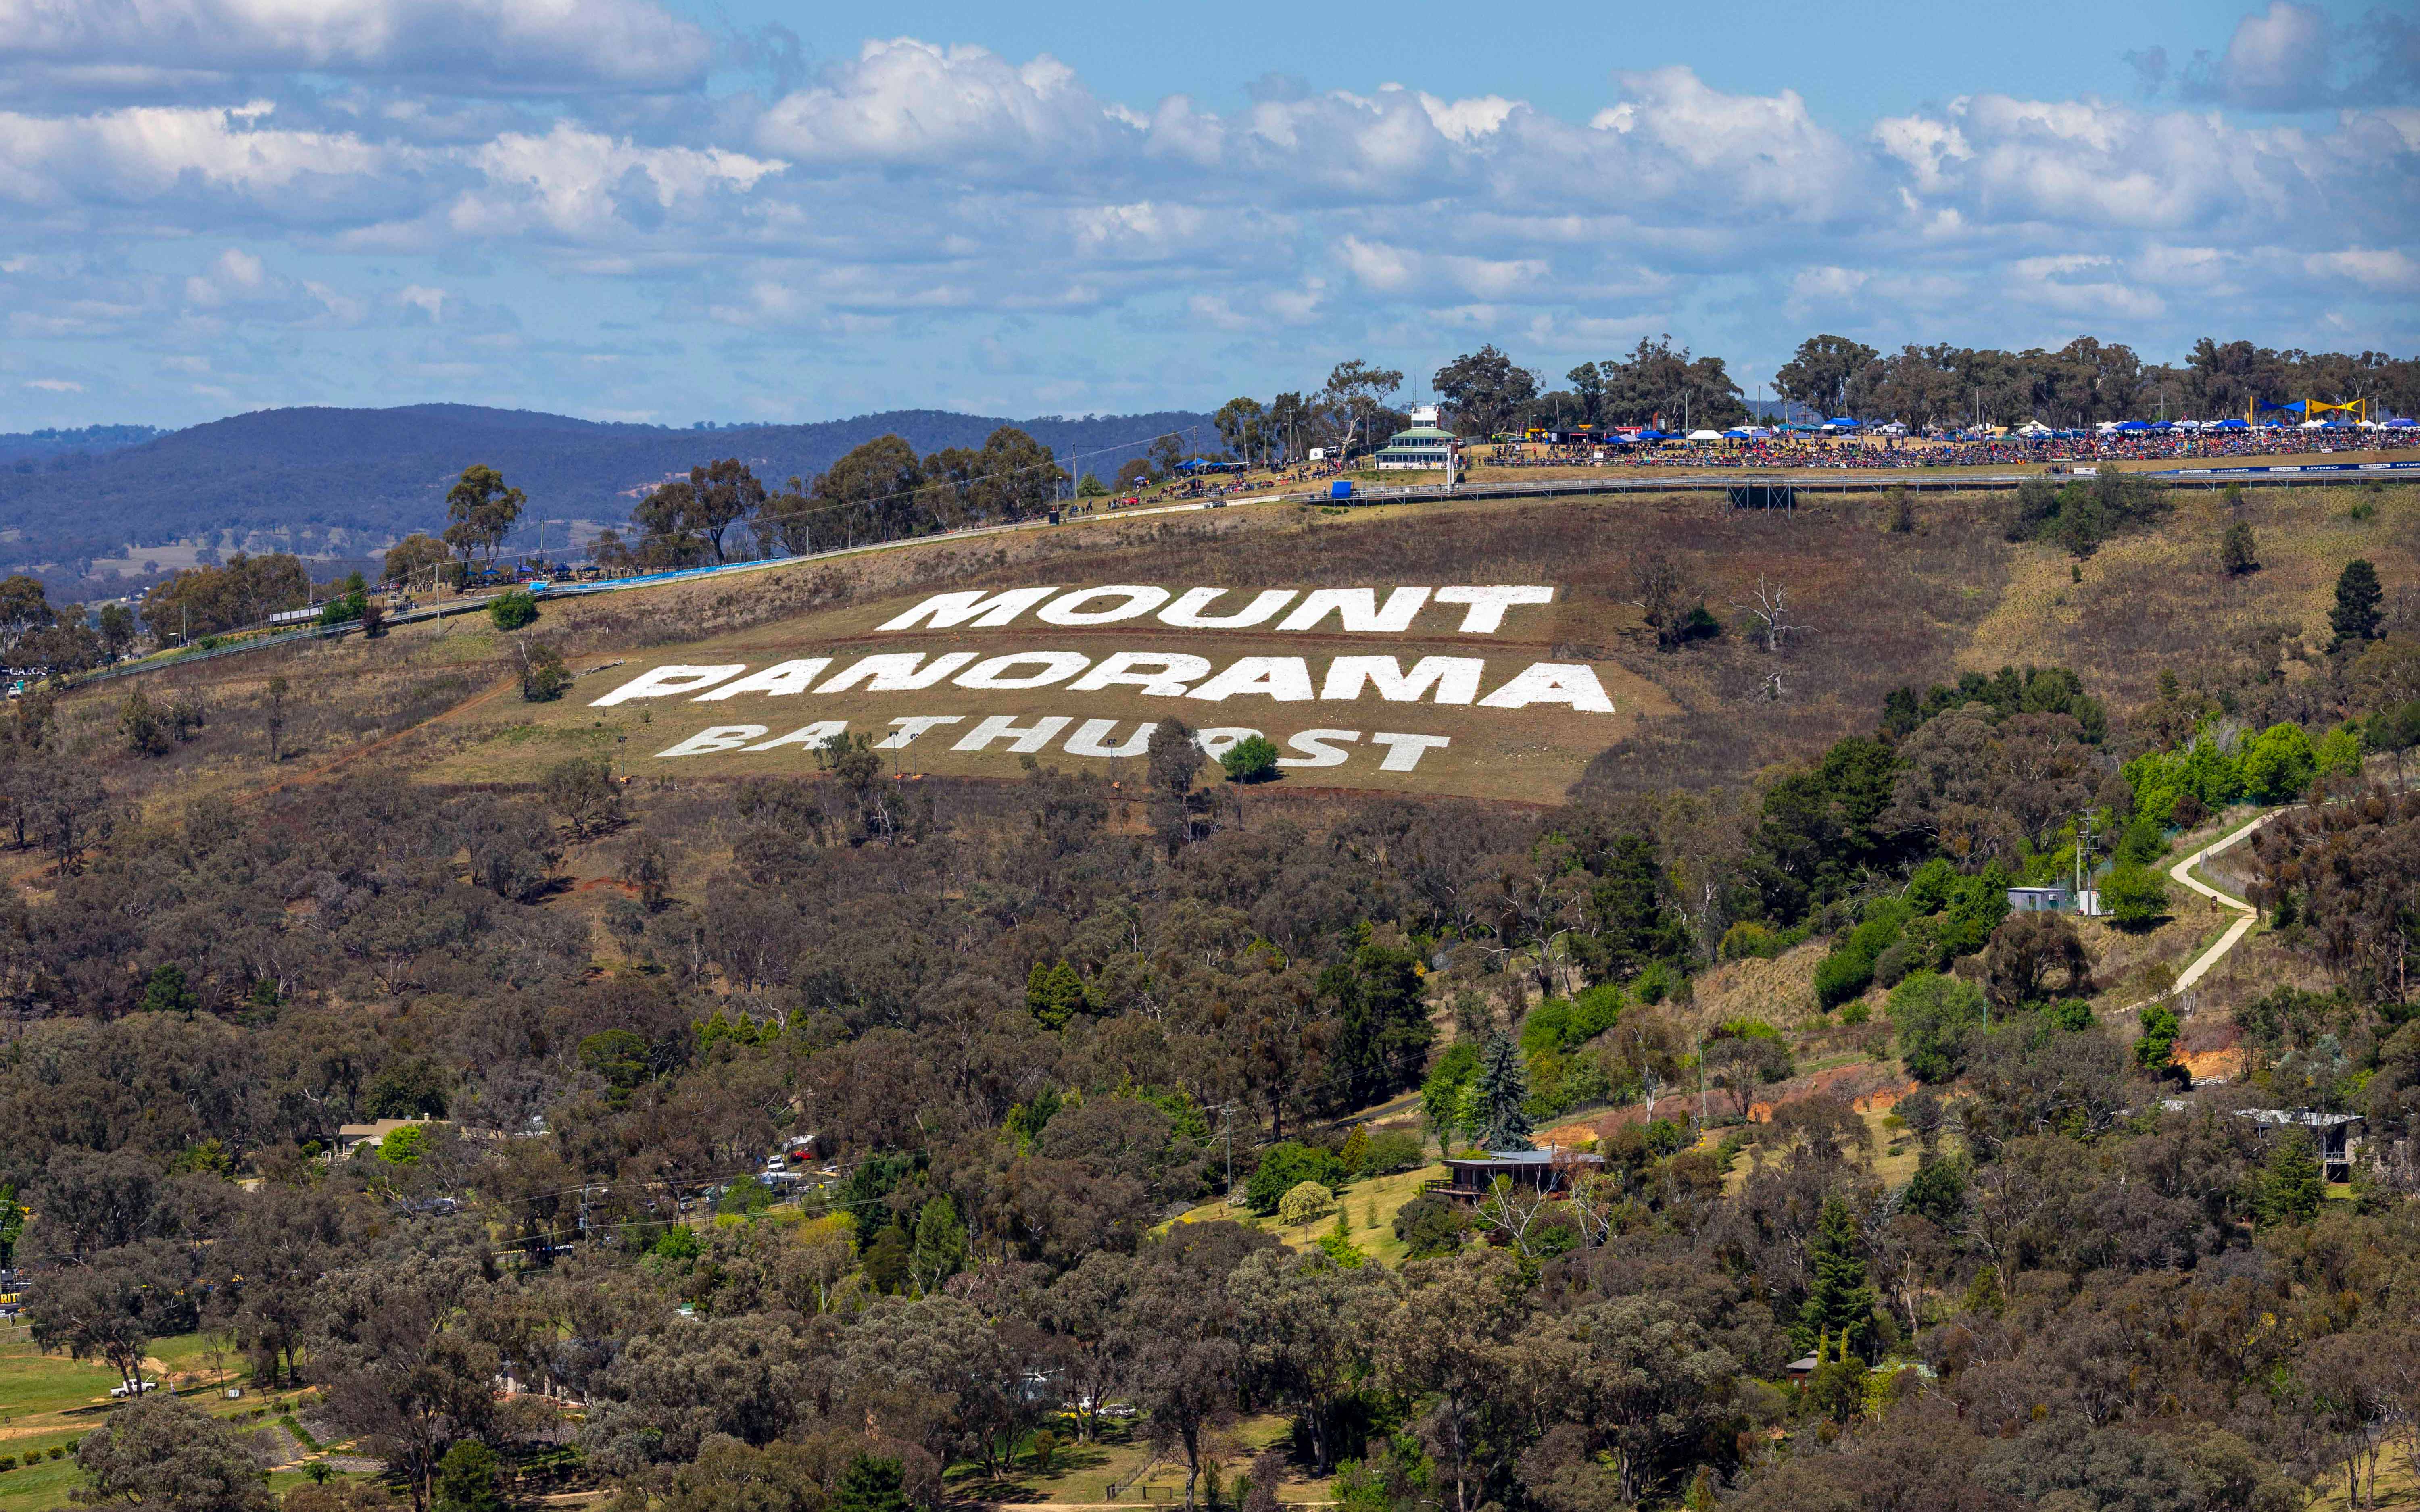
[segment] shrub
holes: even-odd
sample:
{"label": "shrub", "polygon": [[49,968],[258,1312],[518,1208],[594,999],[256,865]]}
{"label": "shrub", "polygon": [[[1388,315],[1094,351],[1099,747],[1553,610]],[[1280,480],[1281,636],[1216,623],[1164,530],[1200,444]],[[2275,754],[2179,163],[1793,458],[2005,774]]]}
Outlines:
{"label": "shrub", "polygon": [[1916,942],[1903,937],[1884,949],[1875,959],[1872,970],[1872,980],[1885,989],[1894,986],[1911,972],[1924,964]]}
{"label": "shrub", "polygon": [[2220,563],[2224,572],[2231,576],[2239,576],[2257,570],[2259,565],[2253,530],[2247,522],[2238,521],[2228,526],[2223,535],[2220,549]]}
{"label": "shrub", "polygon": [[773,1205],[775,1197],[770,1188],[757,1177],[748,1176],[729,1183],[714,1201],[714,1211],[719,1214],[747,1214],[764,1211]]}
{"label": "shrub", "polygon": [[2139,813],[2124,829],[2116,848],[2116,856],[2119,862],[2145,865],[2159,858],[2168,848],[2162,827]]}
{"label": "shrub", "polygon": [[1678,985],[1674,980],[1674,972],[1665,962],[1655,961],[1649,964],[1630,983],[1630,992],[1639,1002],[1650,1005],[1659,1004],[1674,993]]}
{"label": "shrub", "polygon": [[2044,1011],[2044,1020],[2054,1028],[2067,1032],[2077,1032],[2090,1027],[2096,1019],[2089,1002],[2077,998],[2070,998],[2055,1003]]}
{"label": "shrub", "polygon": [[1461,1248],[1467,1223],[1452,1200],[1433,1193],[1416,1197],[1398,1210],[1393,1221],[1394,1236],[1407,1246],[1407,1258],[1417,1259],[1455,1253]]}
{"label": "shrub", "polygon": [[1972,1035],[1982,1024],[1985,1007],[1982,993],[1972,984],[1953,977],[1928,972],[1909,976],[1890,995],[1888,1011],[1909,1074],[1923,1082],[1937,1084],[1951,1081],[1963,1071]]}
{"label": "shrub", "polygon": [[1255,1213],[1266,1215],[1278,1212],[1284,1196],[1295,1188],[1307,1182],[1331,1188],[1342,1184],[1347,1175],[1341,1159],[1332,1151],[1287,1140],[1264,1152],[1260,1164],[1248,1181],[1246,1191],[1249,1205]]}
{"label": "shrub", "polygon": [[1425,1142],[1419,1135],[1404,1130],[1380,1131],[1371,1136],[1363,1159],[1362,1172],[1367,1175],[1386,1175],[1415,1168],[1424,1163]]}
{"label": "shrub", "polygon": [[2318,775],[2324,777],[2358,775],[2366,750],[2362,726],[2347,720],[2328,732],[2315,744],[2314,752]]}
{"label": "shrub", "polygon": [[1279,776],[1280,748],[1264,736],[1255,733],[1238,741],[1218,758],[1230,781],[1255,782]]}
{"label": "shrub", "polygon": [[1304,1180],[1288,1189],[1280,1200],[1277,1214],[1281,1224],[1291,1227],[1311,1222],[1326,1212],[1334,1202],[1334,1195],[1330,1188],[1316,1181]]}
{"label": "shrub", "polygon": [[1861,995],[1873,981],[1875,959],[1851,950],[1837,950],[1818,964],[1813,982],[1819,1003],[1827,1011]]}
{"label": "shrub", "polygon": [[2317,769],[2317,756],[2306,734],[2298,725],[2281,721],[2246,741],[2241,756],[2244,788],[2249,795],[2261,802],[2281,803],[2302,797]]}
{"label": "shrub", "polygon": [[490,601],[488,611],[492,624],[500,630],[508,632],[519,630],[535,622],[539,614],[538,605],[535,596],[526,590],[515,588]]}
{"label": "shrub", "polygon": [[1479,1066],[1478,1046],[1466,1039],[1449,1047],[1423,1083],[1421,1096],[1423,1116],[1431,1132],[1442,1145],[1448,1143],[1460,1123],[1468,1089],[1476,1077]]}
{"label": "shrub", "polygon": [[1573,999],[1548,999],[1530,1011],[1521,1026],[1520,1045],[1528,1053],[1575,1048],[1613,1026],[1620,1017],[1623,995],[1620,987],[1608,984],[1589,989]]}
{"label": "shrub", "polygon": [[1883,952],[1896,943],[1916,909],[1908,899],[1885,898],[1869,901],[1864,910],[1864,920],[1843,937],[1818,968],[1814,982],[1820,1005],[1828,1011],[1863,994],[1874,980],[1877,962]]}
{"label": "shrub", "polygon": [[2118,929],[2145,932],[2169,918],[2169,899],[2165,884],[2156,870],[2132,863],[2120,863],[2101,882],[2102,900]]}
{"label": "shrub", "polygon": [[2382,589],[2372,563],[2358,559],[2347,564],[2338,580],[2330,622],[2339,642],[2376,639],[2382,620]]}
{"label": "shrub", "polygon": [[523,700],[530,702],[548,702],[559,698],[569,687],[574,679],[559,651],[547,643],[535,643],[523,648],[521,685]]}
{"label": "shrub", "polygon": [[1743,920],[1730,925],[1716,947],[1717,959],[1726,962],[1750,958],[1770,959],[1779,956],[1786,948],[1782,935],[1766,925],[1752,921]]}

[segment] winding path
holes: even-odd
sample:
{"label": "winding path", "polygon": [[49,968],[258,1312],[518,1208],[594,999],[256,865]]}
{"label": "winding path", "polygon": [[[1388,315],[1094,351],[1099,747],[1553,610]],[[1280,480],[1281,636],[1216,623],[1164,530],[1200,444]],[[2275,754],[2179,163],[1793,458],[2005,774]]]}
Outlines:
{"label": "winding path", "polygon": [[2240,914],[2216,942],[2192,963],[2162,996],[2179,995],[2193,986],[2238,944],[2258,920],[2258,912],[2247,902],[2220,891],[2193,875],[2193,870],[2208,858],[2239,843],[2262,825],[2287,810],[2277,809],[2263,812],[2231,833],[2201,848],[2170,868],[2168,873],[2176,882]]}

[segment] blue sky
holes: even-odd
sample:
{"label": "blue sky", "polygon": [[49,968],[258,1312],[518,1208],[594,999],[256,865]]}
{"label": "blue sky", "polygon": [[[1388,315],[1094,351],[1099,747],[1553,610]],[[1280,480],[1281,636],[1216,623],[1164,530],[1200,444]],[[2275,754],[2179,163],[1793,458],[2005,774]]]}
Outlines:
{"label": "blue sky", "polygon": [[1016,415],[1193,407],[1317,383],[1336,360],[1366,356],[1419,375],[1490,339],[1550,376],[1657,332],[1728,357],[1753,390],[1807,333],[2027,347],[2090,333],[2173,360],[2202,333],[2307,347],[2420,350],[2420,5],[2035,4],[2023,8],[1596,7],[1551,36],[1537,18],[1490,24],[1467,8],[910,3],[868,9],[659,0],[0,0],[0,431],[116,420],[178,424],[274,405],[468,401],[630,420],[806,420],[924,405]]}

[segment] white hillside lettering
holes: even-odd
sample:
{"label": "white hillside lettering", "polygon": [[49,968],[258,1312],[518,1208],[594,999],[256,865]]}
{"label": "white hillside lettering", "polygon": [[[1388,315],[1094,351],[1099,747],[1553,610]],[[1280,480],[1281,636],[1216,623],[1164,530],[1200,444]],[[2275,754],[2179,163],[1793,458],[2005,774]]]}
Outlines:
{"label": "white hillside lettering", "polygon": [[1404,633],[1432,592],[1428,587],[1400,587],[1390,593],[1383,609],[1376,604],[1374,590],[1369,588],[1315,590],[1278,626],[1281,631],[1295,632],[1314,629],[1333,613],[1347,633]]}
{"label": "white hillside lettering", "polygon": [[657,667],[592,702],[591,707],[609,707],[639,698],[666,698],[697,691],[746,671],[745,664],[720,665],[670,665]]}
{"label": "white hillside lettering", "polygon": [[744,692],[759,692],[773,696],[783,696],[807,692],[812,684],[831,663],[830,657],[814,657],[783,661],[697,695],[695,702],[726,700]]}
{"label": "white hillside lettering", "polygon": [[1161,623],[1181,629],[1241,630],[1266,626],[1292,603],[1295,608],[1275,628],[1288,633],[1334,627],[1354,635],[1407,633],[1426,607],[1463,609],[1455,634],[1493,634],[1502,631],[1509,610],[1552,604],[1559,591],[1551,585],[1518,584],[1242,590],[1211,585],[1174,590],[1149,584],[1115,584],[1072,588],[1050,586],[999,591],[958,591],[933,595],[878,625],[880,632],[1005,627],[1030,612],[1042,624],[1088,627],[1152,616]]}
{"label": "white hillside lettering", "polygon": [[1580,712],[1610,714],[1617,712],[1592,668],[1586,664],[1538,663],[1530,666],[1501,687],[1480,701],[1480,707],[1516,709],[1541,704],[1561,703]]}
{"label": "white hillside lettering", "polygon": [[1213,615],[1206,612],[1210,605],[1231,591],[1222,588],[1200,587],[1189,589],[1156,616],[1161,623],[1180,628],[1245,628],[1262,625],[1274,616],[1296,596],[1297,590],[1278,589],[1260,592],[1241,609],[1227,615]]}
{"label": "white hillside lettering", "polygon": [[1340,656],[1331,660],[1320,695],[1323,701],[1354,701],[1359,698],[1365,686],[1374,687],[1382,699],[1388,702],[1417,702],[1434,687],[1436,703],[1468,704],[1474,701],[1485,663],[1478,657],[1424,656],[1406,673],[1395,656]]}
{"label": "white hillside lettering", "polygon": [[1434,598],[1437,604],[1468,606],[1458,630],[1466,634],[1494,634],[1500,628],[1507,609],[1518,606],[1544,605],[1553,602],[1555,589],[1545,586],[1498,585],[1491,586],[1450,586],[1439,589]]}
{"label": "white hillside lettering", "polygon": [[1067,680],[1090,666],[1091,657],[1074,652],[1025,652],[986,658],[954,679],[954,686],[971,689],[1019,690],[1046,687]]}
{"label": "white hillside lettering", "polygon": [[1108,624],[1140,617],[1167,601],[1171,594],[1162,587],[1139,585],[1114,585],[1073,591],[1036,610],[1036,618],[1047,624],[1077,626]]}
{"label": "white hillside lettering", "polygon": [[1190,685],[1210,673],[1212,664],[1207,658],[1187,654],[1150,652],[1122,652],[1114,654],[1067,687],[1070,692],[1092,692],[1127,687],[1137,687],[1143,696],[1176,697],[1185,695]]}
{"label": "white hillside lettering", "polygon": [[983,590],[944,594],[930,598],[878,626],[882,631],[898,631],[921,627],[948,628],[970,625],[979,627],[995,628],[1009,625],[1018,614],[1062,591],[1058,586],[1014,589],[987,595]]}
{"label": "white hillside lettering", "polygon": [[919,666],[925,659],[923,653],[880,654],[864,657],[833,676],[815,689],[819,695],[847,691],[862,684],[869,692],[920,691],[932,687],[977,658],[974,652],[944,654],[935,657],[930,666]]}
{"label": "white hillside lettering", "polygon": [[1218,702],[1232,697],[1260,695],[1280,702],[1306,702],[1314,696],[1306,660],[1302,657],[1248,656],[1239,659],[1187,695],[1191,699]]}

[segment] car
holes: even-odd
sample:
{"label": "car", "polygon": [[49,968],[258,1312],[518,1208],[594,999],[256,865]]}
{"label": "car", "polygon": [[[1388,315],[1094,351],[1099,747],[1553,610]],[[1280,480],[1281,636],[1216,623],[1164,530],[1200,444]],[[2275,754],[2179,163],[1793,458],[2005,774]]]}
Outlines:
{"label": "car", "polygon": [[140,1380],[133,1382],[123,1382],[112,1388],[109,1395],[112,1398],[122,1399],[156,1391],[159,1383],[153,1381]]}

